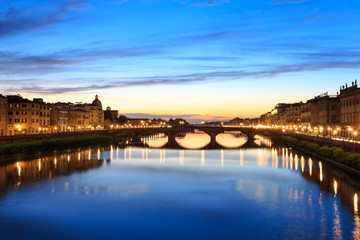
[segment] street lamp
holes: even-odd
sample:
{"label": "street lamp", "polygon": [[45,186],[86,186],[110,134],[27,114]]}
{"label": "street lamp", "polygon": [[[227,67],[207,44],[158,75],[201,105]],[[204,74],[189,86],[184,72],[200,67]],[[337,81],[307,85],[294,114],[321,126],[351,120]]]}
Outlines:
{"label": "street lamp", "polygon": [[348,129],[348,137],[351,137],[351,133],[353,130],[350,126]]}
{"label": "street lamp", "polygon": [[21,125],[17,125],[17,129],[18,129],[20,135],[21,135],[21,131],[22,129]]}

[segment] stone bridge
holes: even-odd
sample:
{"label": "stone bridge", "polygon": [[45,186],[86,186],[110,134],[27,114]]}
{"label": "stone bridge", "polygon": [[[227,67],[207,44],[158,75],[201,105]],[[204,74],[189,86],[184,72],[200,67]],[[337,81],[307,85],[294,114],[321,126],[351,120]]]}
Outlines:
{"label": "stone bridge", "polygon": [[132,137],[133,142],[140,142],[142,137],[151,134],[164,133],[168,138],[168,143],[163,147],[172,148],[180,148],[175,139],[177,135],[181,133],[192,132],[196,130],[202,131],[209,135],[211,139],[210,143],[206,148],[223,148],[216,141],[216,135],[229,131],[238,131],[242,133],[247,136],[247,143],[242,147],[255,147],[254,136],[261,131],[253,128],[245,127],[237,127],[217,126],[195,125],[186,125],[188,126],[170,127],[162,127],[154,128],[150,127],[140,128],[126,128],[111,130],[112,133],[126,133]]}

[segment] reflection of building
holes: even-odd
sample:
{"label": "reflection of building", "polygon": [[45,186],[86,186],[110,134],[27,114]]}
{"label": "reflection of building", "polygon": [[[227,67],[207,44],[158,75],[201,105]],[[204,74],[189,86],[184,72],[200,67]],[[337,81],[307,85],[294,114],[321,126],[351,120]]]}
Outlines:
{"label": "reflection of building", "polygon": [[90,159],[89,154],[89,150],[85,151],[69,154],[62,154],[57,156],[51,157],[43,157],[45,158],[29,161],[22,161],[14,163],[7,164],[6,166],[0,166],[0,195],[5,192],[6,192],[7,186],[25,182],[29,182],[36,181],[43,179],[51,178],[55,176],[67,175],[74,172],[84,171],[101,166],[103,161],[104,160],[98,159]]}
{"label": "reflection of building", "polygon": [[93,104],[85,104],[85,110],[88,112],[89,116],[89,127],[90,125],[92,129],[102,129],[104,126],[104,112],[102,109],[102,104],[98,97],[98,95],[96,95],[95,100],[91,103]]}
{"label": "reflection of building", "polygon": [[2,136],[6,135],[6,130],[8,119],[8,105],[7,98],[3,96],[0,93],[0,136]]}
{"label": "reflection of building", "polygon": [[7,135],[21,134],[25,134],[46,133],[51,131],[50,126],[50,109],[49,105],[45,104],[42,99],[35,99],[32,101],[25,99],[17,95],[8,96],[8,116]]}
{"label": "reflection of building", "polygon": [[314,168],[310,170],[309,165],[307,160],[306,168],[301,173],[303,177],[319,185],[321,189],[327,192],[332,192],[336,195],[341,195],[341,201],[347,206],[352,208],[356,205],[357,208],[357,203],[354,202],[354,196],[360,191],[360,186],[355,182],[350,182],[349,179],[352,179],[344,172],[339,172],[338,169],[334,169],[333,167],[329,167],[326,163],[321,163],[321,167],[320,169],[316,166],[318,162],[314,163]]}
{"label": "reflection of building", "polygon": [[52,104],[50,105],[51,111],[51,125],[53,129],[54,132],[65,132],[69,130],[68,128],[69,126],[69,110],[70,108],[68,103],[63,103],[57,102],[59,103]]}

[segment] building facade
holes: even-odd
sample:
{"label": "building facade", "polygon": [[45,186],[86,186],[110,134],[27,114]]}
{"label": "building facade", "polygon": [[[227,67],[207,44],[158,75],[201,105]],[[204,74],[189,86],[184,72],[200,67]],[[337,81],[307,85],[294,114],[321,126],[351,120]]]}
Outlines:
{"label": "building facade", "polygon": [[67,128],[71,131],[79,131],[90,130],[89,121],[89,115],[87,111],[85,110],[85,106],[82,104],[73,104],[69,106],[69,128]]}
{"label": "building facade", "polygon": [[8,99],[8,114],[7,135],[28,134],[48,133],[51,132],[50,119],[50,106],[45,103],[42,99],[35,99],[32,101],[29,100],[17,95],[12,95],[7,97]]}
{"label": "building facade", "polygon": [[358,128],[360,123],[360,88],[358,88],[356,80],[350,87],[344,86],[340,89],[340,93],[339,97],[340,101],[340,121],[342,125],[350,125],[355,127]]}
{"label": "building facade", "polygon": [[295,104],[291,104],[285,111],[285,123],[287,124],[296,125],[301,123],[301,106],[304,104],[302,103],[293,103]]}
{"label": "building facade", "polygon": [[8,114],[8,102],[7,98],[3,96],[0,93],[0,136],[4,136],[7,134],[7,130]]}
{"label": "building facade", "polygon": [[319,117],[318,124],[321,125],[335,125],[340,123],[340,101],[338,96],[324,96],[320,98],[319,98],[316,104],[317,104],[318,112],[318,119]]}
{"label": "building facade", "polygon": [[308,126],[316,124],[318,124],[318,119],[317,114],[318,116],[317,107],[314,99],[310,99],[312,100],[309,100],[300,107],[301,111],[301,124]]}
{"label": "building facade", "polygon": [[107,128],[111,128],[114,124],[118,124],[118,115],[119,115],[117,110],[111,110],[110,106],[109,108],[108,106],[104,112],[104,127]]}
{"label": "building facade", "polygon": [[85,110],[88,112],[89,116],[89,125],[92,130],[96,130],[103,129],[104,127],[104,112],[102,109],[102,104],[98,97],[96,94],[95,99],[92,103],[93,104],[85,104]]}
{"label": "building facade", "polygon": [[63,103],[57,102],[59,103],[52,104],[50,105],[51,125],[54,133],[55,132],[65,132],[70,131],[69,122],[69,114],[70,108],[69,103]]}

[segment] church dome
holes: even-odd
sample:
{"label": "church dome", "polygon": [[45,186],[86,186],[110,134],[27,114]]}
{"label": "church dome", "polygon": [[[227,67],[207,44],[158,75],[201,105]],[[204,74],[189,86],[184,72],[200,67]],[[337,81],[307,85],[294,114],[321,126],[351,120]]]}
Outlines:
{"label": "church dome", "polygon": [[98,95],[96,95],[95,99],[92,103],[92,105],[94,105],[98,106],[102,108],[102,104],[98,97]]}

